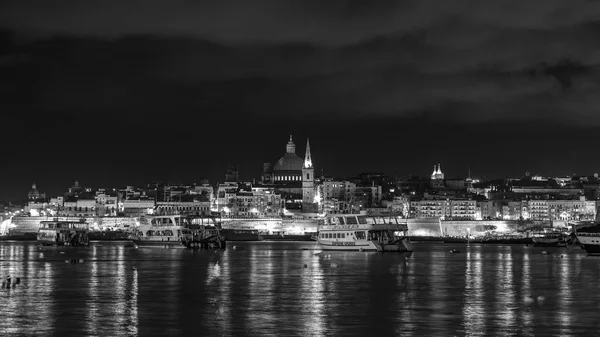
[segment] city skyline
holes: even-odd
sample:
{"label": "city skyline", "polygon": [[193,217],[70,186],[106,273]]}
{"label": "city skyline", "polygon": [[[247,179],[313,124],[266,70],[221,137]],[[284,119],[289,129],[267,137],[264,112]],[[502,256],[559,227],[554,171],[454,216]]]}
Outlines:
{"label": "city skyline", "polygon": [[[54,158],[52,153],[40,153],[41,161],[27,162],[31,157],[30,153],[16,154],[13,158],[26,155],[22,158],[28,163],[25,168],[18,165],[4,167],[13,174],[2,176],[4,186],[0,200],[6,201],[19,199],[35,182],[41,189],[50,193],[61,193],[77,180],[88,186],[112,188],[130,185],[142,186],[153,181],[161,181],[167,183],[200,183],[204,178],[212,184],[224,181],[228,166],[238,165],[240,181],[260,181],[262,165],[266,162],[274,163],[285,151],[285,146],[289,133],[280,132],[281,136],[273,141],[268,134],[262,138],[268,146],[252,146],[247,144],[235,151],[239,160],[232,157],[222,157],[216,160],[199,155],[187,156],[188,147],[178,148],[169,152],[169,157],[175,159],[178,155],[182,158],[177,162],[186,164],[172,167],[162,162],[155,166],[142,167],[147,160],[161,158],[147,151],[141,156],[128,158],[130,154],[116,152],[107,158],[93,156],[77,158]],[[580,170],[569,170],[574,162],[557,160],[550,146],[547,158],[539,162],[537,157],[524,158],[520,161],[506,160],[507,157],[498,155],[485,161],[479,156],[472,155],[468,151],[448,152],[446,147],[433,148],[427,153],[419,153],[420,149],[404,149],[411,154],[405,162],[399,155],[388,154],[386,149],[379,148],[361,149],[354,139],[350,146],[339,148],[318,133],[310,138],[316,177],[323,175],[338,178],[349,178],[365,172],[378,172],[393,177],[403,178],[409,176],[429,177],[432,164],[441,163],[444,172],[448,178],[466,177],[470,173],[474,177],[491,179],[523,177],[526,172],[546,176],[564,176],[577,175],[590,176],[599,171],[591,169],[595,159],[591,156],[581,162],[589,161],[590,167],[579,166]],[[486,146],[492,146],[493,139],[484,139],[474,145],[479,146],[484,142],[490,142]],[[302,134],[296,133],[296,138],[305,139]],[[483,136],[486,130],[475,130]],[[300,145],[298,153],[304,151],[304,146]],[[448,141],[462,141],[458,137]],[[251,152],[246,149],[253,148],[257,152]],[[512,139],[506,139],[505,144],[510,143]],[[509,148],[519,145],[513,142]],[[349,162],[355,165],[345,167]],[[583,145],[594,146],[591,142]],[[67,165],[60,164],[63,159]],[[334,154],[321,152],[325,150]],[[545,152],[540,148],[539,153]]]}

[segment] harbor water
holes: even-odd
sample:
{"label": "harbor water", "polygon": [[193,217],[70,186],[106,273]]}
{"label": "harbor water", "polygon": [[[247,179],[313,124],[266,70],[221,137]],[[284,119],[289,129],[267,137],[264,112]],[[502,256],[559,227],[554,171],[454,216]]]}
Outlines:
{"label": "harbor water", "polygon": [[415,243],[413,253],[320,252],[314,243],[262,242],[232,243],[224,251],[190,251],[181,249],[137,248],[126,247],[125,242],[95,243],[86,248],[40,248],[35,243],[3,242],[0,246],[0,276],[6,285],[6,276],[11,275],[12,285],[0,289],[0,335],[17,336],[383,336],[555,336],[600,335],[600,258],[589,257],[578,247],[556,248],[540,248],[510,245]]}

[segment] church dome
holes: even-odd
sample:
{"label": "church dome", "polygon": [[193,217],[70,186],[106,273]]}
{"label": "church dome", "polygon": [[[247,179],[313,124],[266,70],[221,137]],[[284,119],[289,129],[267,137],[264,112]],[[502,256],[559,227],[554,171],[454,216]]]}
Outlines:
{"label": "church dome", "polygon": [[280,171],[301,171],[304,163],[303,159],[296,155],[295,150],[295,145],[292,139],[292,137],[290,134],[290,139],[286,146],[286,151],[285,155],[278,160],[275,164],[273,168],[273,172]]}
{"label": "church dome", "polygon": [[277,161],[274,166],[273,171],[301,171],[304,162],[303,159],[294,153],[287,153]]}

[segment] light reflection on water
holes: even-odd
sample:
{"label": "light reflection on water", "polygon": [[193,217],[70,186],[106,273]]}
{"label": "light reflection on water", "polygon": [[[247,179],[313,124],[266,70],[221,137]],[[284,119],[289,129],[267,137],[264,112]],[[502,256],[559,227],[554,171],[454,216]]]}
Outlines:
{"label": "light reflection on water", "polygon": [[[600,259],[585,256],[585,252],[577,249],[547,249],[551,254],[541,255],[542,249],[518,246],[416,244],[413,254],[390,254],[314,251],[314,244],[290,243],[239,243],[239,249],[216,252],[126,248],[120,243],[80,249],[40,249],[29,243],[3,243],[0,247],[0,276],[21,277],[21,284],[9,289],[0,289],[0,335],[84,335],[88,336],[179,335],[325,336],[333,335],[356,336],[376,335],[429,336],[465,335],[470,336],[506,335],[537,336],[598,335],[597,314],[600,301]],[[80,264],[64,263],[71,258],[85,260]],[[460,250],[456,255],[448,252],[453,248]]]}

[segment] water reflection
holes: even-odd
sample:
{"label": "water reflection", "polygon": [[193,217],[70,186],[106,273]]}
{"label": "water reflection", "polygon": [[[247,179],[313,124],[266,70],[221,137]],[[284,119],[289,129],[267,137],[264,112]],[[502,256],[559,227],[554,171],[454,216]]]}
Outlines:
{"label": "water reflection", "polygon": [[327,314],[325,310],[324,282],[325,283],[323,271],[318,256],[316,256],[309,251],[303,253],[303,260],[308,262],[300,275],[301,279],[301,291],[302,295],[300,305],[304,314],[301,321],[304,325],[304,333],[309,336],[324,336],[326,323],[325,318]]}
{"label": "water reflection", "polygon": [[513,278],[513,266],[512,247],[510,246],[504,247],[503,252],[499,253],[497,259],[499,266],[497,269],[496,294],[497,305],[496,309],[499,319],[497,327],[502,331],[512,334],[516,332],[515,319],[516,301],[515,286]]}
{"label": "water reflection", "polygon": [[481,336],[485,335],[485,321],[484,290],[482,276],[482,265],[481,246],[476,246],[475,248],[471,247],[467,250],[466,255],[465,286],[463,311],[464,323],[464,328],[467,335],[472,336]]}
{"label": "water reflection", "polygon": [[88,298],[86,302],[87,306],[86,314],[87,312],[86,322],[88,327],[87,330],[88,335],[93,335],[97,333],[99,314],[99,303],[100,305],[99,286],[100,288],[98,273],[98,262],[94,260],[97,254],[95,245],[92,249],[92,256],[94,259],[90,262],[91,266],[88,295]]}
{"label": "water reflection", "polygon": [[529,251],[525,251],[523,255],[521,277],[521,297],[518,301],[524,306],[521,310],[521,322],[523,334],[525,336],[533,336],[533,329],[532,325],[533,315],[532,311],[531,306],[524,305],[533,302],[531,284],[532,280],[531,273],[530,256]]}
{"label": "water reflection", "polygon": [[565,336],[571,334],[571,321],[570,317],[571,307],[571,286],[569,281],[570,275],[570,266],[571,262],[562,256],[565,256],[560,254],[559,267],[557,270],[559,275],[556,275],[559,282],[559,290],[557,296],[558,303],[557,318],[560,323],[560,335]]}
{"label": "water reflection", "polygon": [[24,335],[210,335],[361,336],[374,335],[439,336],[517,335],[522,336],[597,335],[597,312],[600,295],[597,281],[600,269],[600,259],[585,258],[585,252],[574,251],[560,259],[560,252],[544,256],[540,250],[516,246],[455,246],[464,253],[448,254],[449,245],[417,245],[414,254],[329,253],[317,254],[292,244],[250,244],[244,249],[215,252],[192,252],[170,250],[130,249],[110,245],[66,252],[86,261],[82,264],[65,264],[66,256],[51,250],[40,251],[24,244],[0,245],[0,275],[22,276],[22,284],[13,289],[0,289],[0,331]]}

